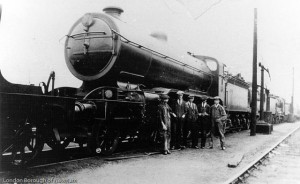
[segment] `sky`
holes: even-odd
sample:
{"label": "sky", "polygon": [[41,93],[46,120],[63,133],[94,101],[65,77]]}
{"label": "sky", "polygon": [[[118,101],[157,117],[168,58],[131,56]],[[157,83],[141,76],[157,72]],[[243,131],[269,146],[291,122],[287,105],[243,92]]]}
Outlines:
{"label": "sky", "polygon": [[[266,75],[266,84],[272,93],[283,97],[290,101],[292,85],[292,68],[295,68],[295,100],[300,101],[300,85],[297,81],[300,77],[300,0],[294,0],[170,0],[45,0],[0,0],[2,7],[2,14],[0,26],[0,69],[5,78],[9,81],[15,83],[38,85],[40,81],[46,81],[52,69],[56,72],[56,87],[65,86],[79,87],[81,82],[70,73],[64,61],[64,37],[76,20],[88,12],[102,12],[103,8],[109,5],[116,5],[123,8],[124,12],[121,16],[124,21],[131,25],[145,30],[145,34],[156,31],[165,32],[168,36],[168,41],[172,44],[177,44],[196,54],[210,56],[226,64],[229,71],[234,74],[240,73],[250,83],[252,78],[253,42],[253,26],[254,8],[258,9],[258,62],[262,62],[270,71],[271,79]],[[258,83],[260,83],[260,75],[258,75]]]}

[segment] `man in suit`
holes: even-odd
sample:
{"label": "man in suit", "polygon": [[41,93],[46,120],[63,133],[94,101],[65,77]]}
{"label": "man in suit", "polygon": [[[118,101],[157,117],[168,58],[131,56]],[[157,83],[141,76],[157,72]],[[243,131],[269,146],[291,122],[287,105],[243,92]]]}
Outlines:
{"label": "man in suit", "polygon": [[225,110],[223,106],[219,104],[220,102],[220,97],[216,96],[215,98],[214,96],[214,104],[211,108],[211,113],[212,127],[212,131],[214,136],[218,135],[220,139],[221,149],[224,150],[225,150],[225,143],[224,128],[227,117]]}
{"label": "man in suit", "polygon": [[185,104],[187,103],[183,100],[183,91],[178,91],[177,94],[177,99],[174,104],[173,111],[175,115],[174,122],[172,122],[171,127],[172,130],[171,135],[171,142],[172,148],[170,149],[180,149],[178,148],[184,149],[182,138],[183,136],[183,129],[185,125],[185,120],[186,108]]}
{"label": "man in suit", "polygon": [[198,109],[195,103],[193,103],[194,99],[194,96],[192,95],[188,96],[189,100],[186,104],[186,110],[187,108],[186,115],[186,119],[187,123],[191,130],[192,144],[192,148],[199,149],[198,144],[198,127],[197,123],[198,115]]}
{"label": "man in suit", "polygon": [[[199,113],[199,118],[201,134],[201,149],[204,149],[205,147],[207,135],[208,132],[209,134],[211,127],[211,119],[210,121],[211,115],[211,109],[209,105],[207,103],[207,97],[205,96],[203,97],[202,98],[202,103],[198,105]],[[211,132],[209,138],[212,139]]]}

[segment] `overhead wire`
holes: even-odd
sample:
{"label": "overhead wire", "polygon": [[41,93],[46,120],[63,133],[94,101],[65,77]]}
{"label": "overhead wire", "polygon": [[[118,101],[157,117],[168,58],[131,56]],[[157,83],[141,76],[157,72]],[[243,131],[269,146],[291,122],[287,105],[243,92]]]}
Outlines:
{"label": "overhead wire", "polygon": [[218,1],[214,3],[210,6],[202,13],[198,16],[194,18],[196,20],[202,16],[206,13],[212,8],[222,2],[222,0],[218,0]]}
{"label": "overhead wire", "polygon": [[[190,11],[187,7],[182,1],[176,0],[177,2],[183,6],[186,11],[186,13],[190,15],[194,20],[196,20],[203,16],[205,14],[211,9],[215,6],[222,2],[222,0],[218,0],[218,1],[212,4],[199,15],[195,17],[193,17]],[[173,10],[166,1],[167,0],[163,0],[163,1],[165,5],[171,12],[175,13],[179,13],[181,12],[175,11]]]}

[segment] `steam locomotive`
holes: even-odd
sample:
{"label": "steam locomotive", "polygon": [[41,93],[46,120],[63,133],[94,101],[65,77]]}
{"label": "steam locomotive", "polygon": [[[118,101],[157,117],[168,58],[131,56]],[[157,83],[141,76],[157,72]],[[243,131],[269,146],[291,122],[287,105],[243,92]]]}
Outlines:
{"label": "steam locomotive", "polygon": [[[0,75],[1,148],[2,156],[8,155],[12,163],[19,165],[30,164],[42,150],[45,143],[54,150],[61,150],[68,146],[71,141],[82,145],[87,144],[88,151],[92,154],[112,155],[120,141],[126,138],[138,138],[144,140],[153,140],[156,127],[156,109],[160,93],[168,94],[174,100],[178,90],[184,91],[184,98],[191,94],[195,96],[196,103],[201,102],[203,96],[220,96],[228,114],[227,129],[249,129],[250,95],[249,85],[240,75],[233,76],[225,72],[225,65],[214,58],[194,54],[180,47],[169,46],[167,35],[160,33],[153,33],[149,35],[139,31],[122,21],[121,17],[122,9],[117,7],[106,7],[103,13],[87,13],[72,26],[67,36],[65,44],[65,60],[68,68],[73,75],[82,81],[82,85],[78,88],[66,87],[54,88],[55,78],[55,72],[51,73],[47,83],[43,83],[39,86],[22,85],[9,83]],[[212,104],[212,99],[207,101]]]}
{"label": "steam locomotive", "polygon": [[[265,121],[272,124],[276,124],[281,123],[288,120],[288,115],[290,114],[289,109],[290,111],[290,104],[287,103],[284,98],[278,96],[274,94],[270,94],[269,90],[265,88],[263,96],[264,97],[263,101],[264,113],[264,121]],[[257,105],[258,105],[257,109],[260,109],[260,100],[261,102],[260,95],[260,87],[259,85],[257,96],[258,94],[258,101]]]}

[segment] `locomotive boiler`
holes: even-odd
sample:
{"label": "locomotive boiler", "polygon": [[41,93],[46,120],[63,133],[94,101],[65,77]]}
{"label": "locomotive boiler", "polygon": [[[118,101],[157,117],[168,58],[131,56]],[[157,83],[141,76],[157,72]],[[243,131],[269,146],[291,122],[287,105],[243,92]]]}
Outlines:
{"label": "locomotive boiler", "polygon": [[109,7],[104,9],[107,14],[97,13],[88,13],[78,20],[73,26],[68,34],[65,46],[65,56],[67,65],[72,74],[83,82],[82,88],[87,91],[98,86],[108,85],[109,86],[117,86],[117,82],[121,82],[137,84],[142,84],[147,88],[160,87],[181,89],[182,90],[193,89],[198,91],[207,92],[212,84],[214,76],[205,61],[194,57],[182,48],[171,47],[167,41],[167,36],[161,33],[155,33],[148,35],[141,31],[132,27],[121,20],[120,15],[124,10],[116,7]]}

